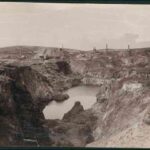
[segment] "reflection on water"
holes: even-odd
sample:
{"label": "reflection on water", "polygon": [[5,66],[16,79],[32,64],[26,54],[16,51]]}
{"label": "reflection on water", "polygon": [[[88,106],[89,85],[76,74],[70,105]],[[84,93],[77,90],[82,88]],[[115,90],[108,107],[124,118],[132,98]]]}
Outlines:
{"label": "reflection on water", "polygon": [[46,119],[61,119],[63,117],[64,113],[68,112],[73,106],[76,101],[80,101],[84,108],[85,109],[87,109],[91,107],[96,101],[96,94],[98,93],[99,89],[99,87],[95,86],[79,86],[72,88],[66,91],[65,93],[67,93],[70,97],[69,99],[61,103],[58,103],[54,101],[50,102],[48,106],[46,106],[43,112]]}

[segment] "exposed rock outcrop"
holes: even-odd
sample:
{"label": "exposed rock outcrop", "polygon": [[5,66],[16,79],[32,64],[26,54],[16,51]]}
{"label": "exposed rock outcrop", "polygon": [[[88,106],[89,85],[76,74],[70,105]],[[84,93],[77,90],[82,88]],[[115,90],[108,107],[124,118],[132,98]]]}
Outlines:
{"label": "exposed rock outcrop", "polygon": [[[0,98],[1,104],[0,108],[1,112],[0,118],[1,122],[1,131],[0,131],[3,135],[0,141],[4,143],[1,143],[2,146],[8,146],[13,145],[11,146],[19,145],[23,145],[25,144],[23,140],[28,137],[28,138],[33,140],[34,141],[35,141],[35,136],[39,144],[42,145],[42,143],[48,145],[51,143],[47,133],[46,135],[46,131],[45,133],[46,136],[45,141],[39,140],[40,136],[38,136],[39,132],[39,131],[33,131],[39,129],[40,130],[44,133],[45,128],[43,127],[44,117],[42,113],[40,108],[36,106],[33,100],[31,94],[25,89],[27,88],[22,88],[21,86],[16,84],[13,80],[10,80],[6,85],[6,81],[2,81],[5,83],[1,85],[1,96]],[[32,145],[38,146],[33,141]]]}
{"label": "exposed rock outcrop", "polygon": [[69,96],[68,94],[57,93],[56,95],[53,95],[52,99],[58,102],[61,102],[66,100],[70,97]]}
{"label": "exposed rock outcrop", "polygon": [[80,85],[82,76],[78,74],[76,74],[71,71],[70,72],[70,67],[68,63],[66,62],[64,66],[68,66],[66,68],[68,69],[66,69],[67,75],[65,72],[65,67],[63,68],[61,68],[58,64],[57,66],[57,62],[61,62],[57,60],[53,61],[55,62],[51,61],[45,62],[44,64],[42,63],[39,64],[37,63],[31,65],[32,68],[44,76],[49,82],[55,94],[56,93],[61,92],[74,86]]}
{"label": "exposed rock outcrop", "polygon": [[[142,122],[143,124],[143,119],[146,124],[148,124],[149,120],[149,116],[147,111],[146,115],[145,112],[148,108],[150,105],[150,89],[144,84],[133,82],[133,80],[129,80],[131,81],[119,81],[113,86],[112,87],[109,93],[107,100],[99,103],[99,102],[92,108],[95,113],[98,117],[98,124],[97,128],[94,133],[95,137],[98,141],[94,143],[89,145],[90,146],[106,147],[110,147],[112,142],[109,142],[109,140],[113,140],[113,138],[115,139],[117,135],[121,135],[124,131],[133,126]],[[136,145],[135,146],[134,142],[129,144],[132,147],[144,147],[144,142],[142,145],[138,144],[138,140]],[[118,138],[114,141],[116,143],[115,147],[120,147],[122,143],[116,141]],[[124,142],[127,144],[126,145],[124,144],[121,146],[128,147],[128,142],[125,142],[128,140],[124,138]],[[137,131],[139,126],[137,125]],[[135,85],[140,85],[138,86]]]}
{"label": "exposed rock outcrop", "polygon": [[75,103],[73,107],[70,111],[65,114],[64,113],[63,120],[67,120],[68,121],[75,117],[77,114],[82,112],[83,110],[84,112],[84,109],[80,102],[79,101],[75,102]]}
{"label": "exposed rock outcrop", "polygon": [[147,123],[145,124],[150,125],[150,109],[148,109],[145,114],[143,119],[144,123]]}
{"label": "exposed rock outcrop", "polygon": [[[45,119],[42,111],[47,104],[53,100],[59,102],[63,101],[69,98],[67,94],[62,94],[60,88],[64,89],[66,82],[67,88],[75,85],[73,76],[70,74],[69,80],[63,81],[60,87],[57,82],[54,84],[55,81],[59,81],[63,79],[60,77],[67,78],[67,77],[57,70],[57,69],[54,65],[50,66],[51,72],[49,72],[49,77],[45,74],[40,74],[44,71],[49,71],[45,68],[46,65],[42,66],[42,64],[36,65],[31,64],[26,66],[25,64],[20,65],[14,64],[7,65],[2,65],[0,72],[1,77],[0,90],[0,99],[1,103],[0,106],[0,110],[1,114],[0,115],[1,125],[0,132],[5,135],[0,139],[2,146],[10,145],[14,146],[17,145],[26,146],[28,145],[33,146],[52,145],[53,141],[49,135],[49,130],[45,123]],[[54,78],[50,77],[54,72]],[[7,130],[3,133],[4,128]],[[39,66],[43,67],[43,71]],[[78,82],[80,81],[75,78]]]}
{"label": "exposed rock outcrop", "polygon": [[72,109],[67,113],[64,116],[62,120],[47,120],[48,125],[50,129],[50,136],[53,141],[54,144],[51,146],[84,146],[88,143],[92,142],[94,139],[92,133],[93,129],[94,130],[97,118],[92,112],[91,110],[84,110],[82,104],[81,106],[80,102],[76,102]]}
{"label": "exposed rock outcrop", "polygon": [[39,101],[49,101],[53,98],[52,97],[53,90],[50,83],[47,79],[47,78],[38,73],[37,71],[32,69],[31,67],[27,66],[14,66],[10,65],[8,66],[4,66],[3,70],[1,70],[1,74],[8,76],[14,80],[18,86],[26,87],[29,92],[31,93],[33,100],[37,101],[35,102],[37,103]]}

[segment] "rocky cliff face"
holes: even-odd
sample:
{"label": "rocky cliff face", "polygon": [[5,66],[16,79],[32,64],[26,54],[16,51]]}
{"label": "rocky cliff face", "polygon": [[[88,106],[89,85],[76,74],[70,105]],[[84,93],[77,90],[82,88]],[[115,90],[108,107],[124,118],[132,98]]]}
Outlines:
{"label": "rocky cliff face", "polygon": [[69,63],[65,61],[60,61],[58,60],[54,61],[50,61],[43,63],[43,62],[39,64],[40,63],[36,63],[30,66],[37,71],[48,80],[51,85],[50,85],[52,88],[54,92],[64,91],[64,90],[73,87],[71,86],[75,86],[81,83],[81,75],[80,75],[73,73],[71,68],[70,67]]}
{"label": "rocky cliff face", "polygon": [[16,64],[2,65],[0,68],[0,75],[1,79],[0,88],[0,99],[1,103],[0,106],[0,110],[1,114],[0,115],[1,125],[0,132],[3,136],[0,138],[0,142],[1,146],[12,145],[22,145],[26,146],[29,145],[33,146],[52,145],[53,140],[49,135],[49,130],[46,125],[44,116],[42,112],[44,108],[50,101],[54,100],[59,102],[64,100],[68,98],[68,95],[62,93],[63,90],[72,86],[79,83],[80,79],[74,77],[70,71],[67,65],[65,64],[59,68],[59,64],[58,66],[57,63],[49,64],[39,63],[41,64],[35,64],[25,65],[25,63],[20,65],[15,63]]}
{"label": "rocky cliff face", "polygon": [[[97,115],[99,119],[98,120],[97,128],[94,133],[95,137],[98,141],[88,146],[113,146],[118,147],[122,146],[127,147],[143,147],[147,145],[146,143],[141,144],[138,140],[143,139],[141,138],[146,138],[147,135],[144,136],[138,139],[137,141],[136,143],[131,141],[129,145],[128,144],[128,138],[126,138],[130,135],[126,135],[124,138],[122,133],[130,128],[133,129],[136,127],[136,130],[139,130],[139,126],[140,124],[144,124],[144,126],[150,126],[144,123],[148,121],[148,118],[150,117],[146,117],[148,112],[146,111],[149,109],[150,103],[150,91],[149,86],[148,86],[143,83],[141,83],[130,80],[131,81],[127,81],[121,82],[121,86],[119,81],[117,86],[117,88],[112,86],[111,90],[106,90],[102,96],[98,94],[98,102],[94,105],[93,110]],[[135,136],[136,137],[132,136],[134,138],[132,139],[137,138],[135,132]],[[114,143],[116,144],[112,144],[112,141],[116,142]],[[131,132],[127,134],[132,134]],[[123,140],[121,138],[122,136]],[[119,137],[116,136],[118,135]],[[117,141],[118,138],[118,143]]]}
{"label": "rocky cliff face", "polygon": [[97,96],[97,103],[93,106],[91,110],[98,118],[96,130],[93,132],[96,142],[88,145],[89,146],[106,147],[104,146],[112,147],[110,146],[119,147],[149,147],[148,141],[149,137],[146,133],[149,129],[149,117],[148,112],[150,104],[150,90],[149,86],[150,78],[150,48],[144,49],[136,49],[125,51],[114,50],[102,51],[90,52],[83,54],[79,54],[75,57],[74,61],[77,63],[83,62],[81,66],[75,68],[77,72],[81,72],[83,76],[82,81],[83,84],[98,85],[100,86],[100,90]]}
{"label": "rocky cliff face", "polygon": [[[147,122],[149,117],[147,117],[150,104],[150,89],[149,85],[150,79],[150,65],[148,61],[150,57],[149,53],[149,49],[146,51],[139,51],[133,50],[130,55],[126,52],[124,53],[125,57],[119,57],[119,59],[116,58],[116,61],[120,60],[120,63],[116,64],[118,66],[114,66],[113,70],[117,71],[117,74],[113,76],[113,72],[110,72],[111,77],[108,77],[107,70],[108,69],[106,66],[106,71],[102,72],[107,76],[101,76],[101,78],[104,82],[101,84],[99,93],[97,96],[97,103],[93,106],[92,110],[96,115],[98,117],[97,128],[93,133],[95,140],[97,141],[87,146],[106,147],[113,147],[111,146],[118,147],[146,147],[150,146],[148,143],[143,141],[147,140],[148,135],[145,134],[149,127]],[[117,51],[115,55],[118,55]],[[144,121],[145,117],[147,121]]]}
{"label": "rocky cliff face", "polygon": [[[40,75],[37,71],[32,69],[31,67],[27,66],[20,66],[22,67],[17,66],[13,66],[9,65],[9,66],[4,67],[4,71],[1,71],[1,74],[8,76],[13,79],[15,83],[19,86],[25,87],[29,92],[34,100],[38,103],[38,101],[49,101],[53,98],[52,97],[53,90],[52,90],[50,82],[44,76]],[[44,90],[45,92],[42,91]]]}
{"label": "rocky cliff face", "polygon": [[[33,141],[33,145],[37,145],[37,140],[39,144],[46,144],[50,145],[50,140],[47,133],[44,131],[47,130],[44,126],[44,117],[42,111],[45,106],[48,102],[52,100],[52,90],[50,87],[48,82],[37,72],[33,70],[29,67],[5,66],[1,67],[1,73],[0,71],[1,77],[0,91],[1,95],[0,98],[1,104],[0,108],[1,112],[1,130],[2,134],[4,132],[3,128],[6,128],[6,134],[8,131],[8,137],[7,134],[5,135],[1,137],[5,139],[2,144],[2,145],[6,146],[7,145],[24,145],[25,139],[30,139]],[[45,134],[45,138],[42,139],[39,135],[41,133]],[[41,90],[45,89],[48,92],[43,94]],[[6,127],[2,126],[6,124],[7,125]]]}

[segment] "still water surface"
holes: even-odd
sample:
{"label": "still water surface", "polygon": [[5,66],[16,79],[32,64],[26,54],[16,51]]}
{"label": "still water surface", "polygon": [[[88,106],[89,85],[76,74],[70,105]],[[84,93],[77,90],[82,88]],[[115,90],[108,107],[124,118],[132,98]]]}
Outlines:
{"label": "still water surface", "polygon": [[85,109],[87,109],[91,107],[96,101],[96,94],[98,93],[99,89],[99,87],[97,86],[76,86],[78,87],[74,87],[66,91],[65,93],[67,93],[70,97],[69,99],[63,102],[59,103],[58,103],[54,101],[50,102],[49,105],[47,105],[43,111],[44,115],[46,119],[62,119],[63,115],[71,109],[76,101],[80,101],[84,108]]}

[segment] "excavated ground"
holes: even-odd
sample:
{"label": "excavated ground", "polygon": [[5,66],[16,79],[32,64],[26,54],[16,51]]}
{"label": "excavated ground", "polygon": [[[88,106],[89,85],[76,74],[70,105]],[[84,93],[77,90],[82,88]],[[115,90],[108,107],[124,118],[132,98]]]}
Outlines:
{"label": "excavated ground", "polygon": [[[0,146],[13,145],[28,145],[26,139],[32,139],[33,143],[31,145],[36,146],[40,145],[57,146],[85,146],[104,147],[150,147],[149,141],[149,131],[150,117],[149,113],[150,101],[150,48],[140,49],[136,49],[125,51],[118,50],[96,51],[77,51],[53,49],[51,54],[51,49],[47,48],[49,52],[46,52],[46,59],[40,58],[39,51],[42,49],[45,54],[45,47],[35,47],[12,47],[4,49],[2,48],[0,74],[0,122],[1,120],[0,131],[1,135],[0,142]],[[67,98],[67,95],[63,95],[62,91],[76,85],[81,83],[85,85],[91,84],[100,86],[100,90],[98,95],[96,104],[90,110],[84,110],[82,106],[78,101],[74,106],[67,114],[65,114],[62,120],[45,120],[42,111],[47,104],[52,100],[61,101]],[[25,60],[21,60],[17,54],[17,53],[22,48],[24,52]],[[11,49],[16,53],[9,53]],[[5,133],[3,132],[5,128]]]}

